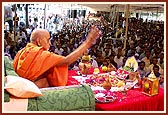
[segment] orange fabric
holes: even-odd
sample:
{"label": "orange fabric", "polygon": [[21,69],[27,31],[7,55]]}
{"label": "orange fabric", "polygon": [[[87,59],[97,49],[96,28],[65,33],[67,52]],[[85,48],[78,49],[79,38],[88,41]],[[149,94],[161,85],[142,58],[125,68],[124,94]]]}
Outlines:
{"label": "orange fabric", "polygon": [[31,43],[28,43],[26,47],[19,51],[15,57],[14,61],[13,62],[14,68],[17,74],[21,77],[28,79],[32,81],[36,81],[38,79],[42,76],[47,78],[48,81],[50,86],[62,86],[66,85],[68,77],[68,65],[60,66],[56,66],[64,57],[50,52],[45,50],[41,47],[37,47],[37,46]]}

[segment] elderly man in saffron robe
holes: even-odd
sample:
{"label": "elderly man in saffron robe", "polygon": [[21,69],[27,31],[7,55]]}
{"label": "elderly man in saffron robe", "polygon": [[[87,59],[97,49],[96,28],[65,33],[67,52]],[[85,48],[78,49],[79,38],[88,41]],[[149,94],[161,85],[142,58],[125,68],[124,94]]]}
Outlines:
{"label": "elderly man in saffron robe", "polygon": [[[89,32],[86,40],[74,51],[70,54],[66,56],[64,56],[58,55],[48,51],[50,44],[50,35],[48,31],[44,29],[36,29],[32,32],[31,37],[31,42],[27,44],[24,48],[19,51],[15,57],[14,62],[13,60],[14,69],[19,76],[25,78],[34,82],[39,88],[51,86],[49,87],[58,86],[64,86],[67,84],[68,76],[68,65],[72,63],[78,59],[79,57],[83,55],[84,51],[92,46],[92,45],[99,36],[100,31],[94,26],[92,26],[90,32]],[[47,86],[46,84],[47,81]]]}

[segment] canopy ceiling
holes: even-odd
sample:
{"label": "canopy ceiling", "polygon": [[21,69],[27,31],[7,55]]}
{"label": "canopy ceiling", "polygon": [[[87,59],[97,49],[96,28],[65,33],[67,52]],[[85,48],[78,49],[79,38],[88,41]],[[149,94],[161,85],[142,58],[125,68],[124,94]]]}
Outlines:
{"label": "canopy ceiling", "polygon": [[[163,13],[164,11],[164,3],[159,3],[161,4],[156,3],[154,4],[130,4],[130,12],[148,12],[150,11],[154,13],[158,13],[156,12]],[[79,4],[81,5],[89,7],[95,10],[96,11],[110,11],[110,9],[116,7],[116,9],[120,12],[125,12],[126,6],[125,8],[126,4]]]}

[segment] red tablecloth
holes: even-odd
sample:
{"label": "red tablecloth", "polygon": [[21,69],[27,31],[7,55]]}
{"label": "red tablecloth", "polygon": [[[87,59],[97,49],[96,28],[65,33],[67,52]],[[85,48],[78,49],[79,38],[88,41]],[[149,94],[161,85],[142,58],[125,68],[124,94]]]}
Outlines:
{"label": "red tablecloth", "polygon": [[129,90],[126,95],[127,96],[120,96],[122,95],[118,92],[120,94],[115,94],[119,98],[115,101],[110,103],[96,103],[96,110],[99,111],[163,111],[164,109],[164,90],[161,88],[160,87],[159,94],[151,97],[146,95],[141,92],[141,89],[137,89]]}
{"label": "red tablecloth", "polygon": [[[125,96],[124,96],[120,93],[119,92],[113,93],[117,98],[116,101],[109,103],[96,103],[96,107],[95,107],[97,111],[163,111],[164,109],[164,91],[161,87],[159,90],[159,94],[154,96],[148,96],[142,93],[141,90],[142,89],[135,89],[129,90]],[[71,77],[77,75],[76,72],[78,71],[70,70],[69,73],[69,77],[67,85],[72,85],[79,84],[78,81]],[[93,69],[92,68],[90,73],[93,73]]]}

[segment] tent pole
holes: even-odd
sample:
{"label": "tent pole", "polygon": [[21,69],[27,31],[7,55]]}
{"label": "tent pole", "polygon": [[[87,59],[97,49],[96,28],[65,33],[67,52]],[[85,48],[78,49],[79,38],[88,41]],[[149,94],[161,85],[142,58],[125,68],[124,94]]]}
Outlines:
{"label": "tent pole", "polygon": [[16,9],[16,4],[14,4],[14,46],[16,46],[16,32],[17,34],[16,29],[16,20],[17,16]]}
{"label": "tent pole", "polygon": [[117,14],[116,12],[117,20],[117,27],[118,29],[118,25],[119,21],[118,23],[119,19],[119,8],[117,6]]}
{"label": "tent pole", "polygon": [[125,35],[124,46],[124,50],[126,50],[126,44],[128,31],[128,24],[129,12],[130,5],[128,4],[127,3],[126,12],[126,16],[125,14],[126,18],[126,26]]}

